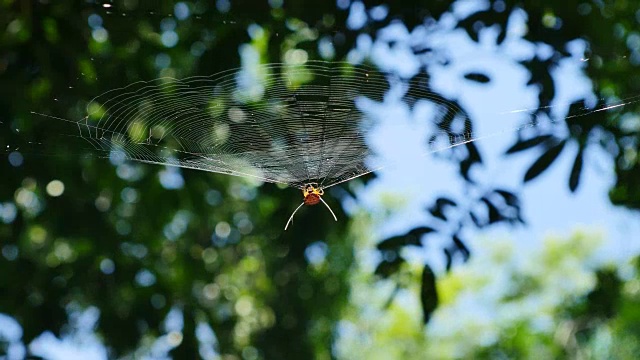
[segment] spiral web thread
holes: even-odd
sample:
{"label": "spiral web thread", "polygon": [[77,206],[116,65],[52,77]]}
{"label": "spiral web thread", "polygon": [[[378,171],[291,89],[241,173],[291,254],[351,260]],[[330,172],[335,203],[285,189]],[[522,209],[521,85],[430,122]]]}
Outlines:
{"label": "spiral web thread", "polygon": [[[335,62],[310,62],[302,65],[268,64],[250,68],[235,69],[205,77],[200,76],[183,79],[161,78],[146,82],[140,82],[102,94],[89,103],[87,116],[75,123],[81,139],[88,141],[95,150],[108,156],[116,152],[131,160],[256,178],[266,182],[280,183],[299,188],[312,181],[326,188],[371,172],[380,167],[367,144],[365,137],[375,122],[356,104],[362,98],[381,103],[393,84],[401,84],[403,101],[410,106],[419,101],[427,101],[435,105],[436,113],[428,120],[436,130],[429,140],[428,153],[472,142],[480,138],[473,133],[471,120],[457,105],[428,90],[428,77],[419,74],[406,82],[366,66]],[[515,127],[503,127],[503,133],[534,125],[536,121]]]}
{"label": "spiral web thread", "polygon": [[[109,156],[116,152],[130,160],[195,169],[238,176],[252,177],[267,182],[280,183],[299,188],[312,181],[326,188],[373,171],[380,165],[371,160],[372,153],[364,138],[374,122],[355,104],[361,96],[380,103],[390,87],[390,77],[367,66],[333,62],[308,62],[303,65],[269,64],[247,69],[236,69],[204,77],[200,76],[183,79],[161,78],[146,82],[139,82],[103,94],[93,99],[87,107],[89,114],[76,123],[79,137],[92,145],[94,151]],[[445,102],[416,82],[421,79],[417,76],[406,90],[405,99],[431,99],[436,102]],[[454,137],[448,135],[449,146],[466,141],[468,136]],[[442,111],[441,121],[455,113],[449,103]],[[470,129],[466,128],[461,133],[470,135]]]}

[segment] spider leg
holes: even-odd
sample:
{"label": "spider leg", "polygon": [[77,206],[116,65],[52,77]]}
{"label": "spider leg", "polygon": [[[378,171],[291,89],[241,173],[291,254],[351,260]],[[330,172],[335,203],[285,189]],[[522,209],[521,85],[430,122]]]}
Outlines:
{"label": "spider leg", "polygon": [[292,223],[293,218],[296,212],[304,205],[304,200],[294,211],[288,221],[285,227],[285,231],[286,231],[290,223]]}
{"label": "spider leg", "polygon": [[321,196],[320,199],[322,202],[328,209],[331,213],[335,221],[338,221],[336,216],[332,210],[329,206],[322,198]]}

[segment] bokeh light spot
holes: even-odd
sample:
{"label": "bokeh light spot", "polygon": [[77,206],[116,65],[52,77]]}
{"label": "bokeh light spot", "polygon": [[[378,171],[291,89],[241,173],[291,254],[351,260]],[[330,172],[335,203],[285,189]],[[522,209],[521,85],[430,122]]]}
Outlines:
{"label": "bokeh light spot", "polygon": [[46,189],[47,194],[53,197],[57,197],[62,195],[64,192],[65,188],[64,183],[59,180],[53,180],[47,184]]}
{"label": "bokeh light spot", "polygon": [[23,164],[24,158],[20,152],[14,151],[9,154],[8,157],[9,162],[12,166],[17,167],[21,166]]}
{"label": "bokeh light spot", "polygon": [[222,13],[226,13],[230,10],[231,4],[229,0],[217,0],[216,3],[216,7],[218,11]]}
{"label": "bokeh light spot", "polygon": [[107,30],[101,27],[97,28],[92,31],[92,38],[97,42],[102,43],[107,41],[108,39],[108,34]]}
{"label": "bokeh light spot", "polygon": [[305,250],[305,257],[309,263],[316,266],[321,264],[325,261],[328,251],[328,246],[323,242],[318,241],[309,245]]}
{"label": "bokeh light spot", "polygon": [[97,28],[101,28],[103,24],[103,21],[101,17],[97,14],[91,14],[88,18],[88,24],[91,28],[95,29]]}
{"label": "bokeh light spot", "polygon": [[3,223],[7,224],[12,223],[15,219],[17,215],[17,210],[16,206],[12,203],[11,202],[8,202],[4,203],[0,203],[0,219]]}
{"label": "bokeh light spot", "polygon": [[19,254],[19,250],[17,246],[10,244],[9,244],[2,247],[2,254],[7,260],[11,261],[16,260]]}
{"label": "bokeh light spot", "polygon": [[155,284],[156,280],[156,276],[148,270],[144,269],[138,272],[135,277],[135,280],[137,284],[143,287],[147,287],[152,285]]}
{"label": "bokeh light spot", "polygon": [[253,306],[250,300],[246,297],[242,297],[236,302],[235,307],[235,309],[238,315],[243,317],[248,316],[251,312],[253,308]]}
{"label": "bokeh light spot", "polygon": [[176,17],[180,20],[184,20],[188,18],[190,16],[190,12],[189,8],[187,4],[183,2],[178,2],[174,7],[174,13]]}
{"label": "bokeh light spot", "polygon": [[212,206],[215,206],[220,204],[222,200],[222,196],[220,192],[216,190],[210,189],[212,190],[208,190],[205,194],[205,198],[208,204]]}
{"label": "bokeh light spot", "polygon": [[115,265],[113,261],[112,260],[107,258],[108,259],[103,259],[100,263],[100,269],[104,274],[108,275],[112,274],[115,270]]}
{"label": "bokeh light spot", "polygon": [[154,63],[155,63],[155,67],[158,69],[163,69],[168,68],[171,64],[171,58],[168,54],[164,53],[160,53],[156,55]]}
{"label": "bokeh light spot", "polygon": [[173,331],[168,334],[167,339],[168,342],[170,346],[175,347],[176,347],[182,343],[183,337],[182,333],[177,331]]}
{"label": "bokeh light spot", "polygon": [[173,47],[177,44],[179,39],[178,35],[175,31],[171,30],[172,31],[166,31],[162,33],[161,37],[161,41],[164,46],[169,48]]}
{"label": "bokeh light spot", "polygon": [[215,233],[218,237],[223,238],[224,238],[228,237],[231,231],[231,229],[230,225],[226,222],[222,221],[217,224],[215,228]]}

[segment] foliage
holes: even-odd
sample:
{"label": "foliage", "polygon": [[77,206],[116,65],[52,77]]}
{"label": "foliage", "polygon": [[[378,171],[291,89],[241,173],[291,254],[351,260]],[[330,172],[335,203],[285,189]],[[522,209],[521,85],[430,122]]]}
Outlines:
{"label": "foliage", "polygon": [[[640,6],[637,2],[609,2],[597,3],[570,1],[560,4],[550,1],[507,1],[497,0],[457,22],[454,28],[464,30],[472,40],[481,43],[480,34],[492,26],[497,28],[496,46],[500,47],[508,36],[510,15],[521,10],[526,11],[528,29],[522,38],[533,44],[546,44],[553,50],[550,56],[537,56],[519,63],[532,74],[528,85],[538,88],[539,106],[531,115],[533,121],[545,125],[535,127],[534,132],[523,132],[515,143],[505,151],[506,156],[525,151],[542,151],[523,176],[524,184],[533,180],[546,171],[572,143],[579,147],[568,175],[568,189],[574,193],[579,186],[587,149],[591,147],[599,147],[609,153],[615,165],[616,183],[609,192],[612,203],[640,210],[637,180],[640,176],[640,158],[637,150],[640,143],[640,128],[637,113],[639,104],[635,95],[640,89],[640,82],[636,75],[629,76],[640,63],[640,53],[635,43],[637,35],[633,30],[639,23],[632,10]],[[525,223],[520,211],[521,205],[517,193],[508,189],[492,189],[490,184],[479,183],[472,175],[471,168],[481,167],[483,163],[481,151],[473,142],[451,150],[450,159],[459,163],[461,178],[467,181],[468,193],[458,199],[437,198],[428,210],[439,229],[433,232],[451,238],[451,245],[443,249],[449,270],[455,257],[459,256],[464,260],[469,259],[469,249],[464,245],[463,228],[485,228],[498,224],[513,224]],[[570,57],[570,44],[577,40],[587,41],[588,49],[585,72],[590,76],[597,99],[596,104],[590,104],[585,98],[575,101],[563,118],[554,113],[551,105],[556,97],[556,83],[551,73]],[[400,256],[395,256],[391,265],[383,259],[379,269],[385,268],[385,278],[404,261]],[[466,73],[465,78],[484,84],[491,83],[491,77],[480,72]],[[460,136],[449,122],[441,128],[450,136]],[[437,52],[437,47],[414,49],[416,57],[428,51]],[[471,126],[473,121],[462,107],[459,115]],[[407,245],[395,241],[394,253],[399,253]],[[419,245],[430,236],[412,240]],[[480,196],[471,199],[468,195],[479,192]],[[395,238],[381,240],[386,245]],[[626,54],[637,60],[626,61]],[[453,209],[445,215],[445,206]],[[425,228],[421,226],[407,233]],[[432,307],[425,303],[425,309]]]}
{"label": "foliage", "polygon": [[[194,74],[210,74],[240,65],[238,50],[253,40],[245,31],[250,23],[261,23],[272,36],[294,38],[304,31],[285,27],[285,21],[307,13],[304,9],[293,9],[286,15],[268,5],[238,7],[243,10],[229,15],[202,2],[190,4],[191,15],[179,20],[173,4],[118,2],[109,6],[78,2],[27,3],[8,1],[0,5],[4,35],[0,40],[0,114],[3,150],[8,144],[17,162],[2,161],[0,196],[3,208],[16,214],[6,217],[0,229],[4,257],[0,263],[0,271],[7,275],[0,280],[0,311],[9,312],[24,328],[23,342],[28,343],[44,331],[51,330],[57,335],[63,334],[70,305],[95,306],[100,312],[98,331],[113,356],[121,356],[164,334],[162,322],[173,308],[184,316],[182,329],[173,334],[173,355],[182,358],[198,357],[197,324],[206,323],[214,328],[218,343],[215,350],[222,354],[250,354],[279,359],[285,354],[329,356],[332,318],[336,317],[346,297],[345,275],[351,260],[349,239],[341,235],[346,223],[331,224],[311,211],[303,212],[295,223],[302,224],[283,234],[282,227],[300,194],[271,186],[256,187],[260,184],[192,171],[184,171],[92,157],[89,151],[71,147],[64,138],[52,148],[40,148],[23,140],[56,136],[57,127],[65,124],[30,114],[34,111],[71,119],[81,118],[83,108],[94,95],[140,80],[164,76],[181,77]],[[65,185],[62,196],[52,197],[46,188],[55,179]],[[279,44],[272,40],[264,56],[280,59]],[[161,36],[172,27],[181,41],[170,45]],[[304,254],[310,246],[322,250],[312,263]],[[168,59],[171,65],[167,68],[156,65]],[[310,298],[327,304],[316,308]]]}
{"label": "foliage", "polygon": [[[418,285],[422,270],[419,263],[406,264],[398,271],[411,278],[406,287],[398,291],[389,280],[377,281],[366,265],[369,249],[366,238],[360,237],[356,245],[360,250],[357,257],[358,269],[352,275],[351,309],[339,326],[339,336],[336,346],[338,357],[348,359],[457,358],[630,358],[640,342],[640,334],[634,321],[637,311],[639,273],[637,267],[629,280],[621,281],[618,274],[624,267],[616,267],[599,256],[602,240],[600,236],[579,231],[566,238],[549,237],[537,248],[524,252],[522,248],[532,245],[516,245],[508,239],[479,239],[482,244],[468,262],[439,277],[437,285],[440,302],[425,329],[420,322],[421,306],[418,302],[420,289]],[[598,297],[605,297],[617,303],[605,315],[594,308],[608,302]],[[369,226],[369,216],[357,216],[356,228]],[[629,289],[621,293],[610,286],[617,283]],[[394,292],[393,302],[389,303],[389,295]]]}
{"label": "foliage", "polygon": [[[81,118],[86,105],[94,95],[138,81],[163,76],[177,77],[210,74],[238,66],[255,54],[261,62],[284,61],[296,50],[305,50],[309,58],[345,59],[361,34],[376,39],[380,29],[401,22],[409,30],[440,20],[452,5],[444,1],[385,2],[389,16],[377,17],[372,10],[383,2],[365,2],[365,22],[357,27],[347,26],[350,9],[333,2],[314,2],[313,7],[299,1],[233,2],[225,11],[224,2],[188,1],[189,17],[177,16],[179,4],[140,1],[90,2],[22,2],[0,1],[0,143],[9,161],[0,162],[0,244],[2,252],[0,282],[0,310],[16,318],[24,330],[24,344],[50,329],[58,337],[68,329],[70,309],[96,307],[100,314],[97,330],[113,357],[131,354],[168,335],[176,358],[196,358],[201,341],[196,336],[199,323],[215,328],[215,352],[236,357],[295,358],[330,358],[335,319],[339,318],[347,301],[349,281],[363,278],[372,286],[367,274],[351,275],[353,235],[346,234],[347,222],[335,223],[311,210],[299,214],[294,228],[283,234],[281,227],[301,195],[272,186],[207,174],[96,158],[61,139],[55,147],[45,149],[24,142],[25,138],[37,140],[54,135],[61,123],[33,115],[33,111],[70,119]],[[530,137],[522,137],[505,152],[541,151],[524,176],[526,182],[541,176],[572,143],[580,147],[567,177],[570,191],[578,189],[588,146],[599,146],[612,155],[617,179],[609,194],[613,203],[635,209],[640,208],[639,176],[637,99],[628,97],[638,92],[637,60],[637,1],[572,2],[491,0],[488,7],[459,20],[455,25],[478,42],[483,29],[498,27],[497,46],[506,39],[510,13],[521,8],[528,16],[526,40],[551,46],[552,56],[535,58],[520,64],[531,73],[530,86],[538,86],[540,106],[531,116],[549,122]],[[437,321],[460,295],[451,289],[455,271],[437,282],[428,264],[408,264],[403,254],[436,233],[452,240],[442,251],[450,267],[457,255],[467,260],[471,253],[462,228],[524,223],[517,191],[481,186],[471,171],[483,166],[483,153],[473,142],[447,153],[474,195],[459,199],[439,196],[427,210],[437,226],[426,224],[380,242],[379,286],[398,298],[378,299],[368,307],[377,315],[380,306],[389,303],[382,325],[395,331],[372,338],[382,349],[374,355],[396,357],[433,346],[424,342],[423,321]],[[568,55],[567,43],[580,38],[588,41],[591,55],[586,67],[602,106],[621,100],[627,105],[583,116],[590,104],[576,101],[566,118],[554,118],[548,107],[556,95],[552,72]],[[589,338],[616,333],[610,352],[635,350],[623,336],[634,337],[637,302],[637,294],[609,307],[621,314]],[[559,257],[563,250],[573,255],[573,248],[563,248],[545,271],[576,270]],[[183,328],[170,332],[163,323],[173,310],[183,315]],[[429,45],[411,48],[412,55],[448,59]],[[510,351],[534,348],[528,337],[516,335]],[[464,77],[481,85],[493,81],[486,73],[472,71]],[[372,300],[362,296],[364,284],[355,284],[350,298],[360,305]],[[554,354],[561,353],[551,334],[536,338]],[[458,106],[460,118],[473,129],[472,112]],[[584,294],[596,280],[586,274],[578,290]],[[333,54],[321,55],[321,41],[330,40]],[[348,187],[329,192],[340,199],[350,197]],[[440,129],[452,136],[462,136],[447,122]],[[404,305],[423,310],[420,316],[407,312]],[[62,197],[47,189],[58,186],[64,184]],[[172,32],[180,39],[174,44],[164,35]],[[393,349],[383,346],[393,341],[403,345]],[[620,293],[634,293],[626,282]]]}

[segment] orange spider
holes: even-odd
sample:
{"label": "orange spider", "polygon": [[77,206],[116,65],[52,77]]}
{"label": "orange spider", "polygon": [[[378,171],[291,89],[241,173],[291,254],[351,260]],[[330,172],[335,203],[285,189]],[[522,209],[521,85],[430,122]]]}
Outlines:
{"label": "orange spider", "polygon": [[315,183],[307,183],[302,190],[304,198],[303,202],[295,209],[288,221],[285,227],[286,231],[290,223],[292,223],[295,213],[304,205],[315,205],[321,202],[326,206],[333,216],[335,221],[337,221],[337,217],[327,203],[322,199],[322,195],[324,195],[324,190]]}

